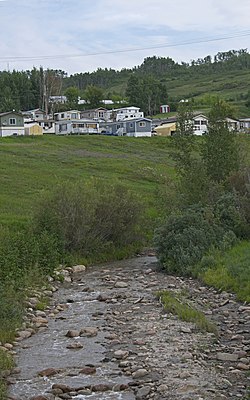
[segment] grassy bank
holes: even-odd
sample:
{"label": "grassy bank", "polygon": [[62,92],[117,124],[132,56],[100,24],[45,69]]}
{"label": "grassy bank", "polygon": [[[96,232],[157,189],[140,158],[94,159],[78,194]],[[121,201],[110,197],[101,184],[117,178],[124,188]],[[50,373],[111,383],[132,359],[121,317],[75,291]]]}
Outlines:
{"label": "grassy bank", "polygon": [[250,258],[250,242],[243,241],[224,253],[218,252],[212,253],[206,257],[207,267],[200,275],[203,281],[207,284],[221,290],[235,293],[239,301],[243,301],[250,302],[250,266],[249,262]]}

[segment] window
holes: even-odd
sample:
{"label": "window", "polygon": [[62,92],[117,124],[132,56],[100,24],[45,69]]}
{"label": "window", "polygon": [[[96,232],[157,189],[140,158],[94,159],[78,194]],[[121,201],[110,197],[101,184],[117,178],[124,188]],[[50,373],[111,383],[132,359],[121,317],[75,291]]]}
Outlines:
{"label": "window", "polygon": [[61,125],[61,131],[67,131],[67,126],[68,125],[65,124]]}
{"label": "window", "polygon": [[146,123],[144,122],[139,122],[139,126],[141,127],[145,127],[146,125]]}
{"label": "window", "polygon": [[201,125],[207,125],[207,121],[205,120],[201,120]]}
{"label": "window", "polygon": [[130,126],[129,124],[130,128],[133,128],[133,125],[135,124],[131,123],[130,122]]}
{"label": "window", "polygon": [[196,125],[200,125],[201,123],[201,121],[199,120],[195,120],[194,123]]}
{"label": "window", "polygon": [[117,129],[121,128],[121,125],[117,125],[116,128]]}
{"label": "window", "polygon": [[9,124],[12,125],[16,125],[16,118],[10,118],[9,120]]}

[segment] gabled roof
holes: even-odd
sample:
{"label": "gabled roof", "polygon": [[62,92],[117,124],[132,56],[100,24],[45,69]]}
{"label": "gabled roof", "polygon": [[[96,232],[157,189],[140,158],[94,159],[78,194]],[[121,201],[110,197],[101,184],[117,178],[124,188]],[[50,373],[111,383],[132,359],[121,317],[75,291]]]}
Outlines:
{"label": "gabled roof", "polygon": [[14,110],[12,111],[11,111],[0,113],[0,116],[3,116],[11,114],[15,114],[20,116],[23,117],[23,115],[21,113]]}

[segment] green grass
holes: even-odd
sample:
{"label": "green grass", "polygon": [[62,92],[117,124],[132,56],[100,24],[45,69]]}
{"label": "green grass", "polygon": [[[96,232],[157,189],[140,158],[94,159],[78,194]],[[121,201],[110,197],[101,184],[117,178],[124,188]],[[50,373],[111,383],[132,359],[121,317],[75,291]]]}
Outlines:
{"label": "green grass", "polygon": [[166,138],[162,140],[158,138],[128,138],[93,136],[69,136],[65,137],[46,136],[38,138],[8,138],[0,140],[0,157],[1,161],[0,168],[0,219],[2,226],[23,225],[28,221],[41,196],[63,182],[68,181],[88,180],[94,177],[102,179],[107,182],[120,182],[140,195],[147,205],[149,214],[154,212],[157,200],[156,195],[157,190],[164,182],[166,177],[173,175],[173,168],[168,153],[169,147]]}
{"label": "green grass", "polygon": [[163,307],[165,311],[173,314],[178,316],[182,321],[190,322],[194,323],[197,328],[202,331],[205,331],[217,334],[217,329],[215,325],[206,318],[205,314],[191,306],[185,303],[187,301],[181,295],[177,295],[170,291],[165,290],[157,293],[157,298],[159,298]]}
{"label": "green grass", "polygon": [[11,370],[14,366],[14,362],[12,357],[6,352],[0,349],[0,400],[6,400],[7,398],[7,389],[5,381],[2,378],[2,373],[3,373],[8,370]]}
{"label": "green grass", "polygon": [[213,258],[213,266],[205,270],[201,275],[201,277],[206,284],[214,287],[220,290],[222,290],[235,293],[239,301],[243,301],[250,302],[250,242],[245,241],[238,244],[225,253],[220,253],[210,254]]}

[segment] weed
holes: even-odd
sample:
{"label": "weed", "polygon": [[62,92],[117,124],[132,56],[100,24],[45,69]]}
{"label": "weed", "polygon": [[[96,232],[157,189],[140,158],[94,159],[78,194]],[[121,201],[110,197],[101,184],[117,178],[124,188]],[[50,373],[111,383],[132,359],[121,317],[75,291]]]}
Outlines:
{"label": "weed", "polygon": [[216,334],[217,336],[217,330],[215,325],[207,319],[205,315],[200,311],[197,310],[189,305],[185,304],[179,299],[177,295],[175,295],[169,291],[161,291],[157,293],[157,297],[161,302],[163,306],[164,310],[178,316],[181,320],[194,323],[198,329]]}

